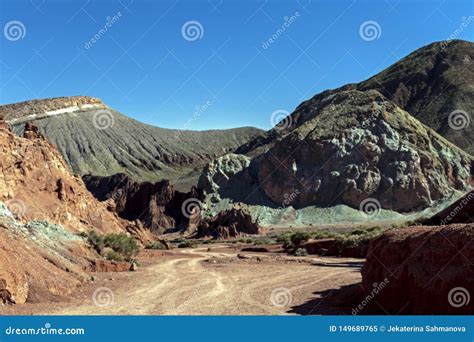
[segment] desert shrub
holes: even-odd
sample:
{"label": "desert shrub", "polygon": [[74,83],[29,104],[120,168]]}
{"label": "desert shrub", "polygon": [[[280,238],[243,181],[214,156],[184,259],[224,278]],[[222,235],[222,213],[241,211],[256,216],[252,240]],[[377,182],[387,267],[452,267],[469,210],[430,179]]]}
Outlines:
{"label": "desert shrub", "polygon": [[118,253],[128,260],[133,256],[138,253],[139,247],[137,241],[133,238],[124,233],[112,233],[104,236],[104,243],[105,247],[111,248]]}
{"label": "desert shrub", "polygon": [[162,250],[166,250],[167,248],[165,244],[160,241],[155,241],[146,245],[145,248],[146,249]]}
{"label": "desert shrub", "polygon": [[291,245],[291,237],[293,233],[291,231],[287,231],[282,233],[277,236],[276,240],[278,243],[282,243],[284,248],[289,248]]}
{"label": "desert shrub", "polygon": [[196,247],[196,243],[194,241],[186,240],[178,244],[178,248],[192,248]]}
{"label": "desert shrub", "polygon": [[118,253],[112,249],[108,249],[104,254],[105,259],[112,261],[116,261],[118,262],[123,261],[123,257]]}
{"label": "desert shrub", "polygon": [[[87,241],[96,251],[107,259],[117,261],[128,260],[138,252],[139,246],[136,240],[124,233],[114,233],[103,235],[99,234],[94,230],[90,230],[86,235]],[[117,254],[121,258],[118,260]],[[105,250],[106,248],[111,250]]]}
{"label": "desert shrub", "polygon": [[325,231],[317,231],[312,233],[311,236],[314,239],[318,239],[333,238],[337,236],[338,234],[334,232],[323,230]]}
{"label": "desert shrub", "polygon": [[336,235],[336,241],[340,243],[344,247],[354,247],[367,244],[373,239],[377,237],[383,233],[384,228],[377,226],[373,226],[375,227],[357,229],[353,231],[342,234]]}
{"label": "desert shrub", "polygon": [[274,244],[275,242],[275,240],[268,237],[262,237],[254,240],[253,244],[256,245],[267,245]]}
{"label": "desert shrub", "polygon": [[300,231],[301,232],[296,232],[291,235],[291,243],[294,248],[296,248],[302,244],[303,243],[309,240],[311,237],[309,233]]}
{"label": "desert shrub", "polygon": [[294,252],[295,256],[301,256],[299,257],[305,256],[309,255],[308,254],[306,249],[304,248],[299,248]]}
{"label": "desert shrub", "polygon": [[98,234],[95,230],[92,230],[85,234],[88,242],[97,252],[97,253],[101,254],[104,247],[104,240],[102,235]]}

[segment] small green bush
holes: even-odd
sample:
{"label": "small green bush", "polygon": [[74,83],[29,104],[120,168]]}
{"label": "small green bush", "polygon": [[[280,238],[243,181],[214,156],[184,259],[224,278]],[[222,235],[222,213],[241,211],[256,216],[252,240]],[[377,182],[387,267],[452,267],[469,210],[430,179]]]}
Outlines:
{"label": "small green bush", "polygon": [[133,238],[124,233],[112,233],[104,236],[104,243],[105,247],[111,248],[122,256],[127,260],[138,253],[139,247],[137,241]]}
{"label": "small green bush", "polygon": [[107,250],[104,254],[105,259],[112,261],[116,261],[118,262],[123,261],[123,257],[118,253],[115,251],[111,249],[109,250]]}
{"label": "small green bush", "polygon": [[167,248],[165,244],[160,241],[155,241],[146,245],[145,248],[146,249],[162,250],[166,250]]}
{"label": "small green bush", "polygon": [[296,232],[291,235],[291,242],[293,247],[296,248],[302,244],[303,243],[307,241],[311,238],[310,234],[306,232],[300,231],[301,232]]}
{"label": "small green bush", "polygon": [[186,240],[178,244],[178,248],[192,248],[196,247],[196,243],[194,241]]}
{"label": "small green bush", "polygon": [[304,248],[299,248],[295,251],[294,255],[299,257],[306,256],[308,255],[307,250]]}
{"label": "small green bush", "polygon": [[293,233],[291,231],[287,231],[278,235],[276,240],[278,243],[282,243],[284,248],[288,248],[291,247],[291,237]]}
{"label": "small green bush", "polygon": [[103,236],[99,235],[95,230],[90,230],[86,235],[88,242],[97,252],[97,253],[101,254],[104,247],[105,247],[104,242]]}
{"label": "small green bush", "polygon": [[[94,230],[92,230],[85,234],[85,236],[89,244],[96,250],[98,254],[104,254],[104,257],[109,260],[119,261],[128,260],[133,256],[137,254],[139,249],[139,246],[136,240],[124,233],[114,233],[103,235],[99,234]],[[117,254],[121,258],[118,260]],[[110,248],[110,250],[105,250],[106,248]]]}

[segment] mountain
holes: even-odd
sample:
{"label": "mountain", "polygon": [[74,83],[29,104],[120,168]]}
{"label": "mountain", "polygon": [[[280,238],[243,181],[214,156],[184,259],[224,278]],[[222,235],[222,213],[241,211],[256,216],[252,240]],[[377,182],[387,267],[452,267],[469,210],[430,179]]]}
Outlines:
{"label": "mountain", "polygon": [[377,90],[391,101],[427,126],[431,128],[450,141],[472,155],[474,151],[474,126],[471,122],[474,108],[474,43],[460,40],[454,40],[433,43],[417,50],[376,75],[363,82],[345,85],[339,88],[325,91],[300,104],[291,115],[284,119],[273,129],[238,148],[236,152],[255,155],[264,150],[266,145],[277,139],[311,119],[313,114],[313,109],[318,107],[320,101],[330,95],[349,90],[358,90],[363,91],[372,89]]}
{"label": "mountain", "polygon": [[[343,204],[363,210],[378,210],[382,208],[400,212],[409,212],[422,210],[448,198],[456,191],[464,191],[469,188],[473,159],[469,154],[463,151],[426,126],[376,90],[343,90],[319,95],[317,102],[308,102],[299,106],[297,125],[274,140],[269,140],[259,154],[248,160],[239,155],[238,160],[217,163],[219,178],[215,178],[216,167],[206,167],[200,183],[208,194],[217,192],[220,196],[247,203],[262,194],[280,208],[291,206],[299,208],[310,206],[326,207]],[[264,204],[259,198],[255,204]],[[276,133],[270,132],[267,138]]]}
{"label": "mountain", "polygon": [[[371,78],[357,85],[358,90],[375,89],[404,109],[427,126],[435,130],[447,139],[471,154],[474,154],[474,125],[472,124],[474,108],[474,43],[460,40],[455,40],[448,42],[440,42],[434,43],[417,50],[390,67]],[[449,117],[453,111],[459,111],[456,113]]]}
{"label": "mountain", "polygon": [[22,134],[23,127],[26,122],[33,122],[39,129],[59,150],[74,172],[78,174],[110,175],[118,173],[125,173],[139,180],[176,179],[189,172],[204,165],[214,158],[231,151],[261,133],[259,129],[248,127],[224,130],[197,131],[164,129],[141,123],[111,109],[98,99],[90,97],[80,96],[28,101],[14,104],[0,106],[0,114],[13,128],[16,133]]}

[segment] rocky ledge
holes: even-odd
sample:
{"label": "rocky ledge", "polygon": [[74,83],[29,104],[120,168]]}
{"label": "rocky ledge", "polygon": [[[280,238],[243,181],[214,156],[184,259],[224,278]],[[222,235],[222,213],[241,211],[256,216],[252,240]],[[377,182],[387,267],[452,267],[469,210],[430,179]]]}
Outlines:
{"label": "rocky ledge", "polygon": [[100,99],[87,96],[72,96],[68,97],[60,97],[47,99],[33,100],[23,102],[0,106],[0,117],[6,120],[11,124],[16,124],[41,118],[48,116],[56,115],[64,113],[70,113],[88,109],[106,109],[108,108]]}

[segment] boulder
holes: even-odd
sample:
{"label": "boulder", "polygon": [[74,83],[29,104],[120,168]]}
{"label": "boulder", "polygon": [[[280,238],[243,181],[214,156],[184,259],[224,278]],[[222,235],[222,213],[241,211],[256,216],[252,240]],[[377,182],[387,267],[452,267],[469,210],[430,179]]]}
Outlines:
{"label": "boulder", "polygon": [[466,225],[452,225],[441,227],[414,227],[390,230],[371,242],[368,252],[366,262],[362,270],[363,286],[368,296],[376,285],[384,281],[385,287],[376,295],[376,301],[385,313],[396,314],[474,314],[474,300],[470,297],[474,296],[474,224]]}

